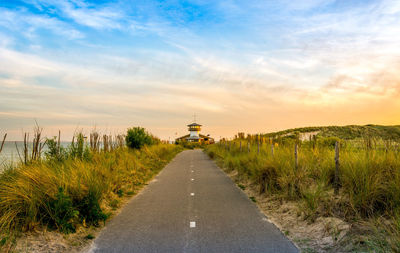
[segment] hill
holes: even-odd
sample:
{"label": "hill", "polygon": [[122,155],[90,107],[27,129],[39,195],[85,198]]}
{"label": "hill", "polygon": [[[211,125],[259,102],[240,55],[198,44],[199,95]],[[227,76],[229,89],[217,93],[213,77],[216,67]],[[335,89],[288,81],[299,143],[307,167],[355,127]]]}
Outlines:
{"label": "hill", "polygon": [[368,125],[359,125],[337,126],[330,126],[308,127],[289,129],[281,131],[264,134],[264,136],[268,137],[289,136],[298,134],[304,139],[311,135],[316,135],[322,137],[337,137],[341,139],[348,140],[352,140],[365,137],[376,138],[387,140],[393,140],[400,141],[400,125],[388,126],[378,125],[374,125],[370,124]]}

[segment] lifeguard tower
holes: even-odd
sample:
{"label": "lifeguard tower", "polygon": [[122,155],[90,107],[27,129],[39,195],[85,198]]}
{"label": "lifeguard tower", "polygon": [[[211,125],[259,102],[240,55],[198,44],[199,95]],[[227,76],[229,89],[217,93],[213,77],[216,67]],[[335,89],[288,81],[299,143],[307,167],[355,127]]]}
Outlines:
{"label": "lifeguard tower", "polygon": [[176,142],[197,142],[210,144],[208,143],[214,143],[214,139],[212,138],[208,135],[204,135],[200,134],[201,128],[203,126],[197,123],[196,122],[196,115],[194,115],[194,122],[188,125],[187,125],[189,133],[188,135],[183,136],[176,139]]}
{"label": "lifeguard tower", "polygon": [[189,137],[186,138],[187,141],[192,142],[198,142],[201,138],[199,133],[201,130],[201,126],[203,125],[198,124],[194,122],[194,123],[187,125],[188,127],[189,133],[190,131]]}

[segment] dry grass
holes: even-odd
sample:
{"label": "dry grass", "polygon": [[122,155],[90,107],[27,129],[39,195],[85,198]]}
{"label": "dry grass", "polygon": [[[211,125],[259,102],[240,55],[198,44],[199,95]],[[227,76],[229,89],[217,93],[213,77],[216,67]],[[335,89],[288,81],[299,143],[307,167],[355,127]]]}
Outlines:
{"label": "dry grass", "polygon": [[136,150],[131,150],[127,148],[111,148],[111,144],[107,148],[109,152],[92,152],[87,149],[82,156],[70,156],[58,159],[33,160],[26,164],[21,163],[16,167],[6,169],[0,176],[0,247],[6,248],[12,244],[12,235],[19,231],[31,231],[44,226],[67,233],[73,232],[81,226],[98,225],[99,221],[109,216],[111,210],[116,209],[120,203],[119,199],[123,196],[130,195],[162,169],[167,162],[171,159],[181,150],[180,146],[160,144]]}
{"label": "dry grass", "polygon": [[[298,166],[296,166],[294,151],[294,142],[276,143],[272,154],[270,143],[261,145],[259,152],[257,143],[252,143],[250,150],[244,149],[248,143],[244,140],[237,140],[230,143],[215,144],[207,147],[206,152],[212,157],[216,158],[218,163],[229,171],[234,170],[238,172],[238,177],[250,180],[256,184],[260,193],[278,197],[290,201],[296,201],[304,214],[304,218],[312,222],[320,217],[337,217],[351,223],[356,223],[360,221],[368,221],[369,226],[373,227],[374,220],[384,218],[389,225],[379,225],[377,229],[370,231],[368,241],[382,241],[378,243],[361,243],[359,247],[365,247],[369,250],[400,251],[399,225],[400,203],[400,156],[396,146],[386,146],[371,148],[359,148],[363,144],[343,143],[340,153],[340,165],[339,182],[341,187],[339,195],[333,194],[335,173],[335,154],[334,147],[321,142],[317,145],[310,142],[299,143]],[[242,142],[242,151],[240,151],[240,141]],[[385,238],[384,243],[381,238]]]}

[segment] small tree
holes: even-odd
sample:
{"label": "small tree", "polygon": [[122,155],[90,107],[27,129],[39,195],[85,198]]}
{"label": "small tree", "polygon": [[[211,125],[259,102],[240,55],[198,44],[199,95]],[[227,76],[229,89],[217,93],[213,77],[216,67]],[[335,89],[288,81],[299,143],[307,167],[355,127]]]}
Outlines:
{"label": "small tree", "polygon": [[67,156],[67,153],[64,147],[60,146],[60,143],[55,139],[57,138],[56,136],[52,138],[47,138],[46,143],[48,148],[46,152],[45,150],[45,155],[47,158],[48,159],[55,159],[60,161],[64,160]]}
{"label": "small tree", "polygon": [[145,145],[149,145],[153,144],[153,139],[152,137],[144,128],[140,127],[134,127],[129,129],[128,128],[127,134],[125,139],[126,141],[127,146],[134,149],[139,149]]}

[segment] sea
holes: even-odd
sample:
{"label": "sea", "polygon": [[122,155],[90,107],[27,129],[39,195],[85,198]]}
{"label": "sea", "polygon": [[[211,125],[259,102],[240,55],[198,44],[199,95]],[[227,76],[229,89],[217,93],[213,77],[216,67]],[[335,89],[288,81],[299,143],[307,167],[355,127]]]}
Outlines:
{"label": "sea", "polygon": [[[5,166],[18,163],[20,160],[17,149],[17,147],[22,158],[23,152],[23,148],[24,144],[23,141],[6,141],[4,144],[2,151],[0,154],[0,173],[4,168]],[[67,147],[72,143],[68,142],[61,142],[60,145],[64,147]],[[45,153],[48,149],[46,144],[42,150],[42,155],[43,157]],[[31,151],[33,142],[29,142],[28,145],[28,150]]]}

